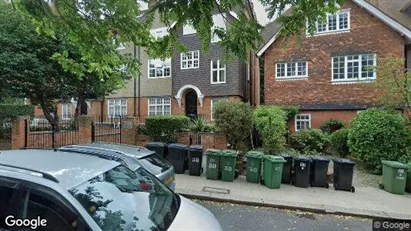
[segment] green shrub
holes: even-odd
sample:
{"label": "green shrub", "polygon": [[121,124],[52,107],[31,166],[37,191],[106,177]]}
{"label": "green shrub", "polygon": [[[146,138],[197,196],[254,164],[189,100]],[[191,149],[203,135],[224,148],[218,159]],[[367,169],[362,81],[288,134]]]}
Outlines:
{"label": "green shrub", "polygon": [[345,122],[341,121],[337,119],[331,119],[327,120],[321,124],[320,128],[323,132],[331,134],[332,133],[336,131],[345,127]]}
{"label": "green shrub", "polygon": [[238,150],[245,151],[247,143],[245,139],[249,137],[252,127],[252,111],[251,107],[247,104],[242,102],[220,102],[216,104],[215,113],[215,123],[218,130],[226,134],[228,142],[232,145],[232,149],[236,149]]}
{"label": "green shrub", "polygon": [[30,116],[34,116],[34,106],[30,105],[24,105],[4,104],[0,104],[0,120],[2,120],[10,118],[14,118],[18,116],[23,116],[27,115]]}
{"label": "green shrub", "polygon": [[154,116],[148,117],[145,121],[145,131],[146,135],[150,137],[154,141],[164,142],[168,143],[172,143],[177,141],[176,133],[188,127],[190,122],[188,117],[184,116]]}
{"label": "green shrub", "polygon": [[204,130],[204,132],[218,132],[218,130],[215,124],[206,124]]}
{"label": "green shrub", "polygon": [[255,126],[261,137],[264,149],[268,153],[275,153],[279,152],[283,150],[286,143],[285,135],[287,126],[286,123],[287,116],[286,112],[279,107],[273,106],[260,106],[254,111],[253,120]]}
{"label": "green shrub", "polygon": [[374,173],[381,173],[381,159],[397,161],[402,160],[407,154],[407,142],[409,142],[409,132],[405,126],[406,122],[402,115],[394,111],[372,108],[361,113],[352,121],[350,131],[348,137],[348,144],[351,152],[355,153],[357,156],[367,164],[374,168]]}
{"label": "green shrub", "polygon": [[144,124],[138,124],[137,127],[137,134],[142,135],[147,135],[146,128]]}
{"label": "green shrub", "polygon": [[286,114],[286,120],[288,121],[292,121],[290,120],[294,119],[295,115],[299,114],[299,109],[298,107],[290,106],[282,106],[281,108]]}
{"label": "green shrub", "polygon": [[331,141],[333,149],[342,157],[346,157],[347,154],[349,154],[348,139],[349,129],[340,129],[331,134]]}
{"label": "green shrub", "polygon": [[206,120],[202,117],[198,117],[190,121],[190,123],[189,127],[191,131],[198,132],[204,132],[207,124]]}
{"label": "green shrub", "polygon": [[316,129],[303,129],[305,130],[298,131],[292,134],[290,138],[293,145],[299,146],[300,149],[304,152],[315,152],[320,153],[324,151],[330,143],[330,139],[329,135],[324,133],[320,130]]}

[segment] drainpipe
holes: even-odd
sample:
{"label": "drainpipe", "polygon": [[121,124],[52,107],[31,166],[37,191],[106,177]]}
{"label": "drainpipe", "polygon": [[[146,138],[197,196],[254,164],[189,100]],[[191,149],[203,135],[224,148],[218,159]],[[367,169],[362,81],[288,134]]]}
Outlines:
{"label": "drainpipe", "polygon": [[[139,101],[138,106],[138,116],[140,119],[141,115],[141,108],[140,104],[141,98],[141,72],[139,72],[138,75],[138,97]],[[141,58],[140,55],[140,47],[137,47],[137,54],[139,55],[137,55],[139,62]]]}
{"label": "drainpipe", "polygon": [[[137,81],[135,77],[133,81],[134,85],[133,83],[134,87],[134,105],[133,110],[134,108],[133,115],[135,118],[137,115],[137,107],[136,109],[137,104],[136,106],[137,100],[137,85],[136,81]],[[136,59],[136,54],[137,50],[135,44],[134,46],[134,59]]]}

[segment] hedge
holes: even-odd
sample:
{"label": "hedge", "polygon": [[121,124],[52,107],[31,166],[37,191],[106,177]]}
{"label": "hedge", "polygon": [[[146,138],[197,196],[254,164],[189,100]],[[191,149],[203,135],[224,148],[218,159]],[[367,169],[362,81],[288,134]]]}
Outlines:
{"label": "hedge", "polygon": [[145,123],[145,134],[150,137],[154,141],[172,143],[177,141],[176,133],[184,129],[188,128],[190,121],[188,117],[184,116],[154,116],[146,118]]}
{"label": "hedge", "polygon": [[30,116],[34,116],[34,106],[32,105],[20,105],[4,104],[0,104],[0,120],[2,120],[10,118],[14,118],[18,116],[23,116],[27,115]]}

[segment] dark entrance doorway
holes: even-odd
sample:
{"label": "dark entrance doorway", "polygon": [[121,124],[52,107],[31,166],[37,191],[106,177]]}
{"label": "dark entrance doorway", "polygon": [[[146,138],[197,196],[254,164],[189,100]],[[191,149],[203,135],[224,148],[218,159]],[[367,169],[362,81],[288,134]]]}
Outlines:
{"label": "dark entrance doorway", "polygon": [[187,116],[193,119],[193,118],[197,118],[197,95],[195,91],[191,90],[187,92],[185,96],[185,108],[186,116]]}

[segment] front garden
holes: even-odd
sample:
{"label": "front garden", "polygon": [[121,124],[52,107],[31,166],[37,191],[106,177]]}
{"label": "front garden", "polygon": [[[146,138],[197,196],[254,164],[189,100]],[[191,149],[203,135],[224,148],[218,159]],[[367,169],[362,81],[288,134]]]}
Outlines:
{"label": "front garden", "polygon": [[296,107],[260,106],[253,111],[248,104],[240,102],[221,102],[216,105],[215,114],[215,122],[210,124],[202,118],[191,120],[184,116],[157,116],[147,118],[145,125],[139,128],[139,132],[148,136],[154,141],[170,143],[176,142],[178,131],[189,131],[193,133],[213,132],[220,132],[226,135],[229,149],[239,150],[240,162],[247,151],[254,149],[261,150],[266,154],[277,154],[281,152],[285,152],[296,155],[323,155],[330,158],[341,157],[355,160],[362,174],[374,173],[381,174],[381,160],[393,160],[406,163],[411,161],[411,133],[403,116],[398,112],[383,108],[372,108],[358,114],[349,127],[344,122],[334,119],[326,121],[317,129],[308,129],[295,132],[290,132],[287,125],[299,111]]}

